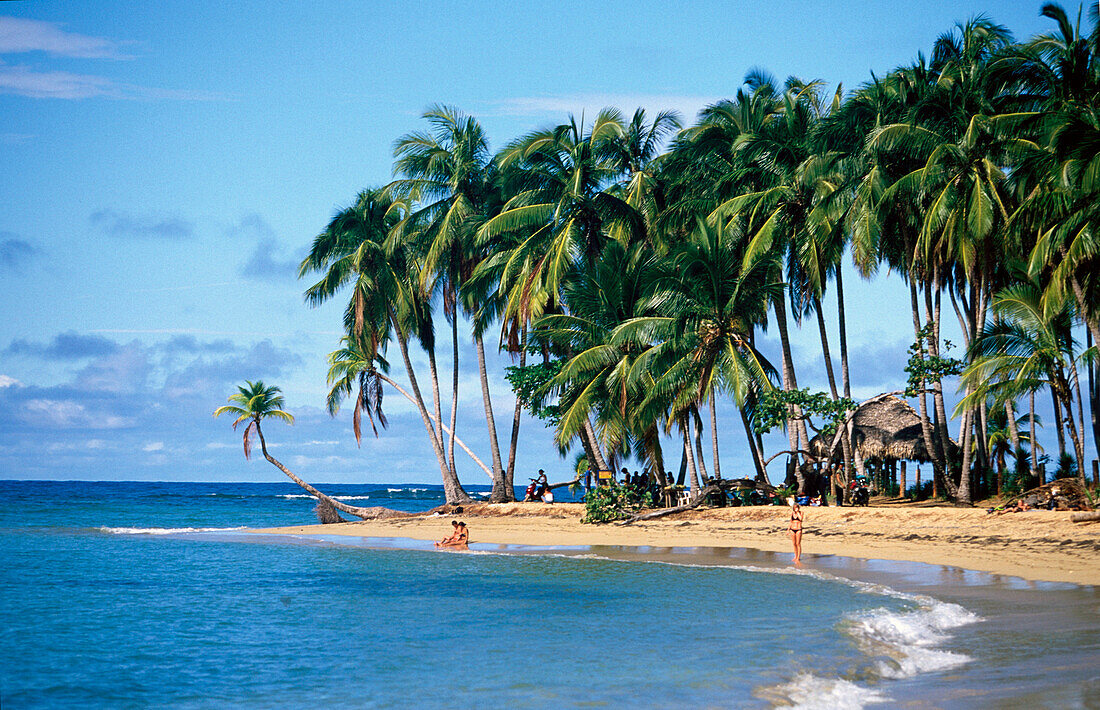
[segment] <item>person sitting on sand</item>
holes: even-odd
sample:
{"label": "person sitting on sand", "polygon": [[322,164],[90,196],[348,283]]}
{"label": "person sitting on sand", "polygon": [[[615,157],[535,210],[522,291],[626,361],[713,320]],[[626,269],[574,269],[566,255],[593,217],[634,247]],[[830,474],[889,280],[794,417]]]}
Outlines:
{"label": "person sitting on sand", "polygon": [[804,515],[801,508],[794,497],[788,497],[787,501],[791,508],[788,529],[789,536],[792,542],[794,550],[794,557],[793,561],[796,565],[800,565],[801,544],[802,540]]}
{"label": "person sitting on sand", "polygon": [[437,547],[446,546],[454,542],[458,538],[460,529],[460,523],[456,520],[452,520],[451,523],[453,527],[452,534],[433,544]]}
{"label": "person sitting on sand", "polygon": [[469,533],[467,526],[464,522],[456,521],[451,521],[455,528],[455,533],[449,538],[445,538],[443,541],[436,543],[436,547],[445,548],[468,549]]}

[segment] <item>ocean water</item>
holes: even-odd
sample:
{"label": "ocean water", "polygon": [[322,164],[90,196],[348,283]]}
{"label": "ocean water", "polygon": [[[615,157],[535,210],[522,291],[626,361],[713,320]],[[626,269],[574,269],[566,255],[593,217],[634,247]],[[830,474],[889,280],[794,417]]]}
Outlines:
{"label": "ocean water", "polygon": [[[12,482],[0,482],[0,704],[4,708],[186,708],[413,707],[440,708],[653,707],[1095,707],[1100,693],[1100,596],[1093,587],[1033,583],[926,565],[809,557],[802,571],[789,568],[789,556],[729,549],[566,548],[555,550],[476,544],[470,553],[440,552],[417,540],[256,536],[241,529],[313,522],[312,501],[291,484]],[[438,485],[327,486],[326,492],[357,503],[424,511],[442,500]]]}

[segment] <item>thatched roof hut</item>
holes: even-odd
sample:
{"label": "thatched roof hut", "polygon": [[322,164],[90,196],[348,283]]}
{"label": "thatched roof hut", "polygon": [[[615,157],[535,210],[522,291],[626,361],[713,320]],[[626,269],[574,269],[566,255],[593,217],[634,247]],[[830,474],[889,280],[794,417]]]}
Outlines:
{"label": "thatched roof hut", "polygon": [[[919,414],[907,403],[895,396],[886,394],[873,397],[860,404],[851,421],[855,456],[862,460],[907,460],[925,463],[931,461],[923,441]],[[841,459],[841,450],[839,439],[831,453],[828,449],[830,442],[824,442],[819,435],[811,440],[810,451],[819,457]],[[954,449],[958,448],[952,440],[950,446]]]}

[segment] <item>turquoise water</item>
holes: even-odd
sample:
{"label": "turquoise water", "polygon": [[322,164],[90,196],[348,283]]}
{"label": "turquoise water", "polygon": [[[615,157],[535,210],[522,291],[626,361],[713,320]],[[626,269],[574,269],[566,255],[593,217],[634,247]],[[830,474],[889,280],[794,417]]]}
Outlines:
{"label": "turquoise water", "polygon": [[[850,707],[905,701],[916,707],[965,707],[977,693],[1006,706],[1031,692],[1066,707],[1092,689],[1086,668],[1098,658],[1095,619],[1046,618],[1045,629],[1077,629],[1059,656],[1048,642],[1027,650],[995,627],[1041,594],[1095,604],[1095,593],[1068,586],[984,595],[985,583],[964,584],[962,604],[935,598],[936,581],[891,570],[896,585],[922,588],[907,592],[875,582],[850,581],[833,568],[792,575],[774,559],[727,557],[724,565],[697,554],[648,555],[637,551],[570,549],[547,555],[475,544],[473,553],[438,552],[419,542],[257,537],[236,528],[310,523],[312,504],[292,487],[273,484],[116,484],[0,482],[0,700],[3,707],[171,708],[426,707],[758,707],[799,704],[804,707]],[[421,511],[439,502],[437,487],[394,486],[330,486],[337,495]],[[1053,675],[1061,696],[1022,680],[1036,653]],[[1003,679],[1018,673],[1023,695],[996,696]]]}

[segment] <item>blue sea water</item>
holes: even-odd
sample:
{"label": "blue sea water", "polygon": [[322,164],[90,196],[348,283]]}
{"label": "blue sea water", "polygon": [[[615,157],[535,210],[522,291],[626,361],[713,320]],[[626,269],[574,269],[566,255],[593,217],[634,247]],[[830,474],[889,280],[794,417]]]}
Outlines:
{"label": "blue sea water", "polygon": [[[176,708],[423,707],[522,708],[571,707],[861,707],[878,703],[929,707],[1029,707],[1084,707],[1098,688],[1100,606],[1095,589],[1060,585],[1023,585],[965,576],[946,582],[908,568],[865,566],[860,576],[836,562],[796,573],[763,553],[631,550],[612,548],[536,550],[474,544],[472,553],[442,553],[418,542],[257,536],[240,529],[311,523],[313,501],[291,484],[0,482],[0,706],[6,708]],[[325,491],[358,504],[424,511],[442,501],[438,485],[336,485]]]}

